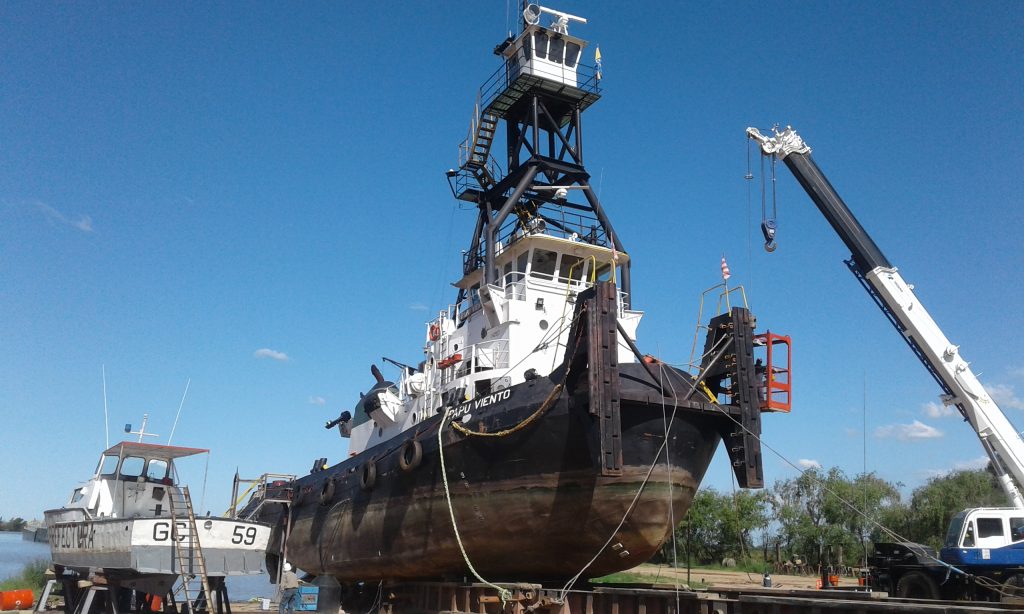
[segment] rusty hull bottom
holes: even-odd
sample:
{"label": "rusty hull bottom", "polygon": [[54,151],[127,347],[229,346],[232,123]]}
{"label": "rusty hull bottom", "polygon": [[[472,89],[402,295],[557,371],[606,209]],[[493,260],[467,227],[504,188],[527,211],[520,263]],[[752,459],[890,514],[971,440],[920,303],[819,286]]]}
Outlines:
{"label": "rusty hull bottom", "polygon": [[[602,477],[587,446],[569,444],[572,428],[558,428],[572,422],[567,416],[549,416],[542,431],[513,442],[465,441],[444,445],[455,518],[469,559],[480,573],[514,581],[566,578],[577,573],[614,537],[583,576],[595,577],[627,569],[650,559],[686,512],[720,439],[715,425],[704,416],[689,414],[677,416],[667,451],[673,462],[670,470],[663,451],[636,504],[621,528],[615,531],[647,477],[653,459],[665,436],[660,408],[648,420],[630,420],[623,432],[625,462],[622,477]],[[333,575],[343,582],[384,579],[464,578],[469,572],[454,536],[441,477],[436,444],[425,438],[423,464],[410,473],[378,461],[377,486],[371,495],[352,488],[328,505],[308,505],[296,515],[288,545],[288,559],[307,572]]]}

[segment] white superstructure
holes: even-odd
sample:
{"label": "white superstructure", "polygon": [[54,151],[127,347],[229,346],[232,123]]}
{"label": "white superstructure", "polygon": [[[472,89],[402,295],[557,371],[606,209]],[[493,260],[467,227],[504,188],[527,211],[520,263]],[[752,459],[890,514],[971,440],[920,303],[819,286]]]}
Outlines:
{"label": "white superstructure", "polygon": [[[567,239],[545,231],[543,223],[525,224],[498,250],[495,259],[499,275],[495,284],[483,284],[481,268],[476,268],[453,285],[465,291],[466,298],[441,313],[426,325],[422,361],[417,368],[403,369],[397,383],[384,382],[367,393],[354,408],[352,420],[338,425],[343,436],[351,436],[349,452],[353,455],[394,436],[433,416],[441,407],[486,399],[535,375],[546,376],[561,363],[566,348],[576,295],[597,281],[608,279],[628,261],[628,255],[570,235]],[[618,322],[633,341],[643,312],[625,308],[624,297],[620,291]],[[624,340],[619,339],[619,362],[635,362],[636,358]]]}

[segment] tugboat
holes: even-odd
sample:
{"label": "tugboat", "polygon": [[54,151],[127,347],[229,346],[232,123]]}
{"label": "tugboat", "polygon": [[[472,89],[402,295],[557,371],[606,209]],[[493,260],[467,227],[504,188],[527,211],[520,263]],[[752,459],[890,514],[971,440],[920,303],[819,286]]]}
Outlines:
{"label": "tugboat", "polygon": [[128,610],[133,591],[149,596],[146,602],[152,611],[157,611],[152,598],[174,604],[173,588],[180,578],[177,597],[194,608],[187,583],[195,577],[201,578],[202,590],[196,596],[197,609],[217,607],[218,612],[228,602],[224,576],[261,574],[271,528],[258,522],[208,516],[196,519],[187,486],[178,485],[175,460],[209,452],[205,449],[143,443],[143,437],[155,435],[146,432],[146,416],[139,431],[124,430],[139,435],[138,441],[123,441],[104,450],[93,477],[74,490],[65,506],[43,512],[56,575],[63,585],[66,612],[89,612],[93,600],[106,601],[115,610]]}
{"label": "tugboat", "polygon": [[[718,445],[723,439],[741,487],[763,487],[760,447],[761,411],[789,411],[789,364],[755,364],[755,348],[788,355],[788,338],[754,335],[755,317],[744,307],[732,307],[710,320],[704,350],[690,374],[639,352],[635,335],[644,312],[634,309],[630,292],[631,258],[590,185],[583,157],[582,113],[601,98],[601,68],[580,63],[588,43],[568,33],[569,22],[586,23],[584,18],[529,4],[521,31],[494,48],[502,64],[480,89],[469,137],[460,145],[459,167],[446,172],[453,196],[476,209],[475,228],[464,259],[455,302],[425,325],[421,358],[414,367],[385,358],[400,371],[393,381],[372,365],[373,383],[352,408],[327,424],[349,440],[349,458],[331,467],[318,458],[310,475],[260,488],[239,514],[274,524],[267,564],[272,576],[284,558],[309,574],[333,576],[343,584],[377,580],[458,579],[473,571],[505,581],[595,577],[630,568],[648,560],[665,542],[687,510]],[[503,170],[491,154],[502,122],[507,159]]]}

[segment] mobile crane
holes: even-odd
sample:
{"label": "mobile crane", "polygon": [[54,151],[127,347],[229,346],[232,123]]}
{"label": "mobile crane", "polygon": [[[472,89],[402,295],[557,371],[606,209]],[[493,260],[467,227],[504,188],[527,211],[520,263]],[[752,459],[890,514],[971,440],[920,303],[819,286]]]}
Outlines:
{"label": "mobile crane", "polygon": [[[939,556],[926,547],[908,543],[877,544],[872,566],[873,579],[900,597],[945,598],[988,598],[1008,594],[1021,594],[1024,587],[1024,502],[1018,485],[1024,484],[1024,441],[976,377],[971,368],[928,313],[913,291],[856,219],[810,155],[812,150],[790,126],[767,137],[755,128],[747,128],[748,138],[758,143],[763,155],[782,160],[853,255],[846,264],[943,390],[942,403],[955,406],[976,433],[1012,508],[978,508],[965,510],[954,516]],[[775,251],[775,220],[765,219],[761,226],[767,251]]]}

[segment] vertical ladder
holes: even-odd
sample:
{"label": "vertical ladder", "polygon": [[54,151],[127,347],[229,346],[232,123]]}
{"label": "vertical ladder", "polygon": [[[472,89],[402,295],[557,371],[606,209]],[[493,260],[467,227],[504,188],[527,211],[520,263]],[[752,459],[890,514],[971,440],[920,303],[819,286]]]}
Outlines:
{"label": "vertical ladder", "polygon": [[[172,522],[171,536],[182,585],[184,599],[191,613],[193,605],[189,595],[188,581],[197,574],[191,572],[192,566],[187,563],[195,563],[200,578],[208,612],[213,611],[213,603],[212,593],[201,546],[188,487],[185,486],[179,489],[169,488],[169,499]],[[184,518],[187,522],[187,529],[184,535],[180,532],[178,527],[179,509],[184,513]],[[186,545],[183,541],[187,535],[190,556],[186,556]]]}

